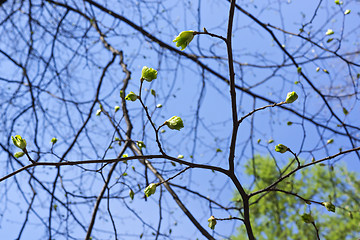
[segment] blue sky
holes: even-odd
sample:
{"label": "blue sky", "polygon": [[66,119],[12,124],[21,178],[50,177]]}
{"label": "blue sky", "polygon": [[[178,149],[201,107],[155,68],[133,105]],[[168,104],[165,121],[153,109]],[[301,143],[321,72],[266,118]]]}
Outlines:
{"label": "blue sky", "polygon": [[[124,51],[125,61],[133,75],[127,91],[138,92],[141,69],[145,65],[159,70],[158,79],[152,83],[144,83],[143,94],[150,111],[154,111],[153,120],[158,126],[173,115],[182,116],[185,128],[178,132],[168,130],[160,136],[166,152],[173,157],[183,153],[186,160],[227,168],[228,148],[232,129],[229,86],[206,70],[203,76],[200,68],[191,61],[172,53],[143,37],[123,23],[116,21],[94,9],[95,13],[107,34],[107,40],[117,48]],[[34,115],[30,112],[18,116],[19,112],[31,102],[27,87],[12,83],[1,80],[3,101],[0,109],[6,113],[6,118],[2,118],[1,144],[8,145],[10,135],[20,134],[26,138],[30,149],[36,149],[34,134],[38,136],[42,161],[57,161],[69,145],[89,110],[102,69],[111,58],[111,54],[105,50],[94,29],[88,32],[86,43],[77,40],[84,31],[77,29],[78,36],[63,34],[55,46],[56,67],[61,70],[58,79],[53,73],[54,63],[43,79],[39,73],[44,70],[43,63],[29,60],[29,74],[35,85],[48,90],[56,97],[39,90],[38,110],[45,109],[46,114],[41,114],[40,131],[35,133]],[[246,16],[237,11],[234,20],[233,45],[235,65],[236,83],[252,92],[277,102],[283,101],[289,91],[297,91],[300,100],[287,106],[331,128],[336,128],[337,122],[329,114],[320,98],[297,72],[297,68],[293,66],[270,35]],[[291,154],[280,155],[274,152],[274,145],[284,143],[308,163],[312,157],[320,158],[337,153],[340,148],[347,149],[351,147],[347,138],[337,136],[279,108],[269,108],[254,114],[253,126],[248,118],[239,128],[236,156],[238,177],[242,176],[243,164],[255,153],[274,156],[281,164],[286,164]],[[107,6],[130,19],[161,40],[173,46],[172,40],[182,30],[201,30],[204,26],[210,32],[225,36],[229,4],[225,1],[198,1],[125,2]],[[151,231],[129,209],[126,204],[142,216],[144,221],[157,226],[159,191],[146,202],[141,196],[144,184],[142,167],[137,162],[119,166],[111,193],[117,193],[125,199],[110,202],[120,230],[119,239],[137,239],[145,228],[146,239],[151,239]],[[273,29],[275,34],[287,50],[292,53],[304,72],[325,95],[345,94],[358,91],[358,80],[351,81],[347,64],[332,55],[298,38]],[[307,25],[304,30],[311,33],[312,39],[320,45],[333,50],[337,47],[337,39],[344,35],[338,54],[359,51],[359,1],[345,1],[341,7],[330,1],[322,3],[312,24]],[[317,5],[312,1],[236,1],[245,9],[262,21],[296,34],[303,25],[311,20]],[[8,239],[14,239],[23,221],[30,194],[22,199],[19,189],[24,189],[25,195],[31,193],[26,172],[2,183],[3,202],[0,235]],[[115,133],[102,114],[100,117],[92,117],[85,133],[80,136],[78,143],[65,160],[112,158],[118,154],[120,147],[115,145],[113,150],[106,151]],[[203,170],[192,170],[176,178],[173,183],[187,185],[193,190],[228,205],[233,195],[234,187],[223,175]],[[224,76],[228,76],[225,44],[216,39],[203,35],[196,36],[184,53],[208,56],[199,60]],[[169,195],[163,193],[164,217],[163,227],[172,229],[171,239],[193,239],[201,236],[177,207]],[[82,189],[89,196],[97,196],[103,183],[101,177],[79,167],[62,167],[66,188],[79,195]],[[147,146],[143,154],[158,154],[153,131],[148,123],[142,128],[147,121],[139,101],[127,104],[135,126],[132,140],[143,140]],[[100,96],[100,100],[106,109],[111,110],[120,103],[119,93],[124,75],[118,64],[111,67],[106,76]],[[41,217],[31,214],[31,224],[25,228],[26,239],[41,239],[46,233],[40,219],[47,220],[49,196],[40,190],[35,206],[47,206],[38,212]],[[329,102],[334,110],[346,123],[358,126],[359,106],[356,98],[352,97],[338,99],[329,97]],[[19,37],[18,29],[10,29],[11,24],[0,26],[7,41],[0,44],[0,49],[11,53],[14,58],[25,64],[26,54],[18,49],[26,50],[26,44]],[[214,209],[210,214],[207,202],[177,189],[187,205],[206,229],[208,216],[227,217],[226,212]],[[104,199],[96,228],[96,239],[114,239]],[[268,103],[238,91],[237,96],[239,117]],[[46,45],[51,40],[38,25],[34,31],[37,53],[49,58],[50,47]],[[1,55],[1,76],[5,79],[21,80],[21,71]],[[73,206],[80,213],[79,217],[86,226],[92,210],[92,204],[85,204],[75,197],[71,199],[79,203]],[[240,222],[218,222],[216,238],[229,236]],[[36,174],[50,188],[55,172],[52,167],[36,167]],[[21,167],[1,151],[2,176]],[[71,24],[89,29],[89,23],[71,12],[63,30],[72,31]],[[354,154],[348,154],[338,164],[347,164],[350,169],[359,169],[359,161]],[[176,173],[171,164],[155,159],[152,164],[164,170],[168,178]],[[125,182],[134,187],[137,180],[142,185],[132,202],[127,197],[128,189],[120,183]],[[61,232],[64,228],[63,215],[69,214],[59,205],[55,221]],[[73,236],[82,240],[84,233],[80,226],[75,226]],[[52,155],[49,141],[53,136],[59,139]],[[328,29],[334,29],[334,42],[326,43],[330,37],[325,34]],[[19,29],[26,28],[27,23],[19,13]],[[69,102],[65,105],[58,97],[80,102],[79,106]],[[146,89],[155,89],[158,95],[155,100]],[[116,118],[124,129],[121,113],[116,113]],[[98,169],[99,165],[82,166],[88,170]],[[49,12],[38,17],[43,21],[49,17]],[[359,67],[350,67],[353,74],[359,73]],[[79,50],[79,54],[72,58],[73,51],[69,47]],[[341,13],[350,8],[352,13],[345,16]],[[5,102],[12,96],[16,96],[10,105]],[[242,183],[249,184],[251,179],[241,178]],[[157,182],[156,178],[150,174],[149,182]],[[350,111],[348,115],[343,115],[343,106]],[[154,109],[157,103],[164,105],[162,109]],[[334,137],[334,143],[326,145],[326,141]],[[347,57],[356,63],[356,55]],[[49,21],[49,25],[52,29],[57,26]],[[10,40],[14,38],[20,41],[16,44]],[[264,66],[283,65],[277,68]],[[353,130],[351,134],[358,135],[358,131]],[[286,125],[288,121],[294,122],[291,126]],[[58,197],[65,195],[59,190]],[[127,177],[121,176],[125,172],[129,173]],[[275,141],[271,144],[266,143],[271,139]],[[210,59],[215,56],[224,59]],[[59,234],[55,239],[63,239]]]}

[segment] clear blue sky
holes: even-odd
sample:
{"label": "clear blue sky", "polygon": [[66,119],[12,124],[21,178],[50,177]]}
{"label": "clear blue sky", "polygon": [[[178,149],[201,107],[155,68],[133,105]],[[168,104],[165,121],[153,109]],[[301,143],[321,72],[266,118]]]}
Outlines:
{"label": "clear blue sky", "polygon": [[[150,84],[146,82],[144,88],[154,88],[158,94],[155,102],[147,90],[143,92],[149,109],[154,110],[156,104],[161,103],[164,107],[156,110],[153,118],[157,126],[173,115],[182,116],[185,127],[181,132],[166,131],[161,138],[168,154],[175,156],[183,154],[186,160],[226,167],[232,126],[229,99],[229,86],[207,71],[201,79],[201,69],[191,61],[173,54],[144,39],[123,23],[119,23],[106,37],[115,47],[124,51],[125,61],[132,72],[132,78],[127,91],[138,92],[141,68],[145,65],[159,70],[158,79]],[[285,99],[287,92],[296,91],[300,100],[288,106],[332,128],[338,124],[334,119],[329,119],[329,114],[320,98],[298,74],[294,65],[278,68],[261,66],[289,64],[288,60],[269,34],[237,10],[234,21],[233,46],[237,84],[269,99],[280,102]],[[286,164],[291,154],[280,155],[274,152],[274,145],[284,143],[308,162],[312,160],[309,151],[313,151],[316,159],[337,153],[340,148],[347,149],[351,148],[347,138],[334,136],[331,132],[320,129],[288,112],[277,108],[270,108],[255,114],[253,129],[248,118],[240,127],[236,154],[238,176],[242,176],[243,164],[255,153],[275,156],[280,164]],[[182,30],[201,30],[204,26],[210,32],[225,36],[229,4],[225,1],[162,1],[159,5],[149,2],[136,5],[132,2],[120,3],[110,8],[132,20],[163,41],[174,46],[173,39]],[[298,38],[273,30],[286,49],[294,55],[305,73],[326,94],[342,94],[354,91],[350,83],[346,64],[310,44],[305,44]],[[329,38],[325,34],[328,29],[334,29],[334,38],[340,38],[343,29],[344,38],[339,54],[359,50],[359,5],[357,1],[346,1],[341,8],[330,1],[322,3],[313,22],[303,30],[311,32],[314,41],[333,50],[337,47],[335,39],[332,43],[325,42]],[[133,163],[138,174],[133,173],[130,162],[128,168],[122,164],[117,171],[117,181],[140,182],[142,188],[132,202],[128,199],[111,202],[112,212],[119,216],[116,221],[121,231],[120,239],[137,239],[144,226],[124,204],[125,203],[155,227],[158,220],[158,207],[159,191],[145,203],[141,192],[145,186],[141,175],[143,171],[139,164]],[[58,96],[84,102],[92,100],[101,71],[96,66],[104,67],[111,57],[104,49],[101,43],[89,43],[89,54],[94,57],[87,64],[82,57],[76,57],[70,65],[70,74],[62,73],[63,88],[72,92],[63,95],[56,84],[49,87]],[[304,23],[310,22],[317,5],[313,0],[299,1],[237,1],[244,8],[262,21],[297,34]],[[74,105],[69,104],[68,109],[57,99],[42,93],[44,107],[51,116],[60,116],[69,110],[73,114],[54,124],[62,127],[56,132],[45,118],[40,128],[47,127],[48,131],[39,134],[41,149],[45,152],[50,150],[49,140],[55,136],[60,140],[53,151],[60,156],[68,145],[81,122],[81,116]],[[7,204],[0,207],[4,214],[0,219],[0,235],[5,239],[15,239],[25,215],[27,205],[15,185],[27,183],[29,175],[22,173],[14,178],[1,183],[1,194],[7,193]],[[217,200],[226,205],[231,203],[234,187],[223,175],[203,170],[192,170],[175,179],[173,183],[189,186],[193,190]],[[105,155],[104,149],[110,144],[113,131],[102,116],[92,119],[88,129],[95,145],[90,145],[85,134],[81,136],[79,144],[66,160],[96,159]],[[164,215],[163,228],[172,228],[171,239],[204,239],[178,208],[168,193],[163,194]],[[97,196],[102,185],[102,179],[77,167],[63,167],[64,179],[69,181],[68,189],[74,190],[77,195],[78,185],[83,186],[89,196]],[[145,133],[141,127],[146,119],[139,102],[127,103],[135,125],[133,140],[142,140],[147,144],[144,154],[158,154],[153,133],[148,123]],[[122,69],[117,65],[107,74],[100,97],[107,109],[111,109],[120,102],[119,93],[123,76]],[[192,54],[227,58],[225,44],[216,39],[202,35],[195,37],[185,52]],[[207,202],[179,191],[187,206],[207,230],[208,216],[213,215],[220,218],[229,217],[222,211],[214,210],[210,214]],[[349,124],[358,126],[359,104],[354,98],[337,100],[329,98],[334,111]],[[96,228],[96,239],[112,239],[112,227],[109,221],[104,199]],[[269,104],[259,99],[254,103],[252,96],[237,91],[239,117],[258,107]],[[34,134],[34,124],[27,124],[28,114],[22,117],[10,134],[20,134],[27,138],[30,148],[36,146],[31,140]],[[31,219],[34,223],[25,228],[24,239],[43,239],[44,228],[33,212]],[[2,57],[0,76],[20,80],[20,71]],[[224,76],[228,76],[226,60],[199,59]],[[223,236],[230,236],[241,223],[233,222],[219,222],[216,228]],[[54,168],[38,167],[35,172],[49,187],[55,173]],[[353,170],[360,169],[359,159],[353,154],[348,154],[338,164],[346,164]],[[79,203],[80,218],[86,226],[93,206]],[[69,51],[59,43],[56,48],[56,56],[60,59],[71,60]],[[16,83],[5,87],[5,81],[0,81],[3,96],[10,96],[16,90]],[[10,171],[6,153],[0,152],[2,168],[1,177]],[[7,144],[9,120],[3,120],[1,142]],[[40,193],[35,206],[47,206],[49,199],[45,193]],[[23,88],[25,98],[16,98],[15,103],[23,107],[29,103],[29,96]],[[153,160],[154,166],[168,170],[174,169],[168,164]],[[66,212],[60,207],[55,213],[60,227],[62,216]],[[43,155],[42,161],[58,161],[55,156],[48,153]],[[6,110],[9,118],[14,120],[19,108]],[[106,154],[106,158],[114,157],[120,149],[116,146]],[[78,226],[73,234],[82,240],[85,232]],[[118,191],[120,196],[128,195],[121,186],[115,185],[113,192]],[[6,50],[14,46],[8,43],[0,43],[0,50]],[[83,19],[76,23],[76,15],[69,17],[75,24],[88,25]],[[111,26],[111,19],[103,16],[104,28]],[[33,62],[30,75],[35,76],[39,69]],[[39,213],[47,222],[48,207]],[[13,57],[22,61],[25,53],[14,53]],[[152,239],[151,230],[147,229],[144,239]],[[327,140],[334,137],[334,144],[323,146]],[[96,32],[89,32],[89,39],[97,39]],[[127,178],[134,178],[130,181],[121,176],[124,171],[129,172]],[[88,110],[90,103],[86,103],[80,107],[84,111]],[[57,66],[61,69],[67,63],[59,60]],[[246,187],[250,179],[239,177]],[[351,14],[344,16],[340,13],[351,8]],[[350,113],[344,117],[342,107],[346,107]],[[330,75],[322,71],[316,72],[317,67],[328,70]],[[78,45],[77,41],[69,39],[67,44]],[[150,175],[149,182],[157,182],[156,178]],[[44,47],[44,55],[48,55],[49,49]],[[34,77],[34,81],[41,86],[40,80]],[[352,73],[359,73],[359,69],[353,68]],[[99,168],[94,166],[83,166],[90,169]],[[12,163],[15,169],[20,168],[18,164]],[[271,145],[266,142],[271,139],[275,140]],[[294,122],[291,126],[286,125],[288,121]],[[27,185],[23,188],[30,193]],[[223,151],[216,153],[217,147]],[[176,173],[169,172],[168,177]],[[348,57],[356,62],[355,57]]]}

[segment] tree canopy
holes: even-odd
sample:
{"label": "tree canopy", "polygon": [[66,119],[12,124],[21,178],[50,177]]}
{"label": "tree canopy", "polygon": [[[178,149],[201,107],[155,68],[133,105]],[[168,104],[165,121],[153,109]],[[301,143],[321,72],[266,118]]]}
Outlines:
{"label": "tree canopy", "polygon": [[[257,239],[316,239],[317,234],[316,229],[303,221],[301,217],[305,212],[313,217],[321,239],[355,239],[360,235],[359,227],[360,217],[359,210],[360,195],[359,190],[360,182],[357,172],[349,172],[345,166],[339,166],[333,169],[326,166],[315,166],[290,177],[281,183],[277,185],[277,187],[253,200],[254,204],[250,208],[252,219],[252,225],[257,236]],[[279,169],[274,160],[269,157],[256,156],[254,161],[249,160],[246,166],[246,174],[250,177],[254,177],[252,191],[258,191],[273,183],[280,175],[289,172],[292,167],[288,165],[291,161],[291,159]],[[336,208],[335,212],[329,211],[321,204],[325,202],[331,202]],[[246,234],[245,230],[242,226],[239,230],[239,236],[231,239],[243,239]],[[241,208],[241,199],[238,195],[233,198]],[[253,176],[255,167],[256,176]]]}

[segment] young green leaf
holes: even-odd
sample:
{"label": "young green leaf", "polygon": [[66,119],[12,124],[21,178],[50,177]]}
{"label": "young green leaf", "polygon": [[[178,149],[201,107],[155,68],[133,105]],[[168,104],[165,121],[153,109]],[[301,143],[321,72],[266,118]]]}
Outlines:
{"label": "young green leaf", "polygon": [[23,152],[16,152],[14,155],[15,158],[19,158],[25,155],[25,153]]}
{"label": "young green leaf", "polygon": [[208,225],[213,231],[215,227],[217,223],[217,222],[214,216],[211,216],[208,220],[209,224]]}
{"label": "young green leaf", "polygon": [[183,122],[181,118],[176,116],[174,116],[172,117],[166,121],[165,120],[165,125],[166,125],[171,129],[179,130],[184,127]]}
{"label": "young green leaf", "polygon": [[150,91],[153,96],[156,96],[156,91],[153,89],[150,90]]}
{"label": "young green leaf", "polygon": [[140,150],[143,148],[146,148],[146,146],[143,141],[137,141],[136,143]]}
{"label": "young green leaf", "polygon": [[19,148],[23,150],[26,148],[27,144],[25,139],[24,139],[19,135],[15,135],[15,137],[12,136],[12,140],[14,145]]}
{"label": "young green leaf", "polygon": [[151,196],[152,195],[156,192],[156,187],[158,186],[154,183],[151,183],[150,185],[145,188],[144,192],[147,197]]}
{"label": "young green leaf", "polygon": [[132,189],[129,190],[129,195],[132,201],[134,198],[134,193]]}
{"label": "young green leaf", "polygon": [[332,29],[328,29],[326,33],[326,35],[330,35],[334,34],[334,31]]}
{"label": "young green leaf", "polygon": [[311,214],[304,213],[301,217],[302,217],[303,221],[306,223],[313,223],[314,221],[313,216],[312,218]]}
{"label": "young green leaf", "polygon": [[130,91],[130,92],[125,98],[125,100],[134,101],[135,101],[139,98],[138,97],[134,92]]}
{"label": "young green leaf", "polygon": [[335,206],[330,202],[322,202],[322,205],[325,206],[325,207],[328,211],[335,212]]}
{"label": "young green leaf", "polygon": [[195,35],[194,31],[183,31],[172,41],[175,42],[176,42],[176,47],[181,47],[181,50],[183,50],[187,47],[194,37]]}
{"label": "young green leaf", "polygon": [[279,144],[275,146],[275,150],[276,152],[285,153],[287,150],[288,152],[288,147],[282,144]]}
{"label": "young green leaf", "polygon": [[144,66],[142,70],[142,72],[141,79],[145,80],[149,82],[151,82],[153,80],[157,78],[157,71],[155,69],[147,67],[148,66]]}
{"label": "young green leaf", "polygon": [[287,95],[285,102],[288,103],[292,103],[298,99],[298,94],[297,96],[296,92],[292,91],[294,92],[289,92]]}

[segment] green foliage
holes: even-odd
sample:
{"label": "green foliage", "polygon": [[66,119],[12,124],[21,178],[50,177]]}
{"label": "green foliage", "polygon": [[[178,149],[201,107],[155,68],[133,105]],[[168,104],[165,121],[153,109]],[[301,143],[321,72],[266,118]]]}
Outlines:
{"label": "green foliage", "polygon": [[145,188],[144,192],[147,197],[151,196],[152,195],[156,192],[156,187],[158,186],[154,183],[151,183],[150,185]]}
{"label": "green foliage", "polygon": [[134,92],[130,91],[130,92],[125,98],[125,100],[131,101],[135,101],[139,98],[138,97]]}
{"label": "green foliage", "polygon": [[129,190],[129,195],[132,201],[134,199],[134,195],[135,195],[132,189]]}
{"label": "green foliage", "polygon": [[[313,226],[304,222],[310,215],[319,230],[320,238],[325,240],[344,239],[355,239],[359,236],[360,208],[358,204],[360,201],[360,182],[356,173],[347,171],[345,167],[335,167],[333,171],[329,168],[317,166],[303,169],[295,176],[286,179],[277,185],[277,188],[289,192],[295,193],[308,200],[322,202],[323,205],[314,203],[308,205],[298,197],[278,191],[272,191],[255,197],[251,202],[259,201],[250,207],[250,213],[252,226],[257,240],[270,239],[289,239],[293,240],[316,239],[316,233]],[[251,191],[259,190],[273,183],[281,175],[274,160],[268,157],[257,156],[254,161],[249,161],[246,166],[246,175],[253,176],[255,166],[256,180]],[[246,231],[243,225],[238,229],[239,235],[230,238],[234,240],[246,239]],[[336,205],[336,213],[327,211],[326,206],[323,204],[329,200],[329,195],[331,199],[331,204],[327,204],[330,210],[334,210]],[[239,195],[234,196],[237,206],[242,206]],[[289,172],[293,167],[288,168],[279,166],[282,171]]]}
{"label": "green foliage", "polygon": [[143,79],[149,82],[150,82],[155,79],[157,78],[157,71],[152,68],[151,68],[144,66],[142,70],[141,80],[142,79]]}
{"label": "green foliage", "polygon": [[214,216],[211,216],[208,220],[209,223],[208,226],[210,228],[213,230],[214,230],[217,223],[217,222]]}
{"label": "green foliage", "polygon": [[172,117],[166,121],[165,120],[165,125],[167,125],[170,129],[175,130],[179,130],[184,127],[183,122],[181,118],[176,116],[174,116]]}
{"label": "green foliage", "polygon": [[292,103],[298,99],[298,94],[297,96],[296,92],[292,91],[294,92],[289,92],[287,95],[285,102],[288,103]]}
{"label": "green foliage", "polygon": [[181,50],[184,50],[192,40],[193,39],[195,34],[194,31],[183,31],[172,41],[175,42],[176,42],[176,47],[181,47]]}
{"label": "green foliage", "polygon": [[140,150],[143,148],[146,148],[146,146],[143,141],[137,141],[136,143]]}
{"label": "green foliage", "polygon": [[26,154],[23,152],[16,152],[14,155],[15,158],[19,158],[24,156]]}
{"label": "green foliage", "polygon": [[23,150],[25,149],[27,145],[26,140],[21,137],[20,135],[16,135],[15,138],[13,135],[12,138],[13,144],[17,147]]}
{"label": "green foliage", "polygon": [[314,220],[311,214],[305,213],[301,216],[301,217],[305,223],[313,223],[314,221]]}
{"label": "green foliage", "polygon": [[339,0],[335,0],[335,3],[338,5],[342,5],[343,3],[343,1],[340,2]]}
{"label": "green foliage", "polygon": [[334,34],[334,31],[332,29],[328,29],[326,33],[326,35],[330,35]]}
{"label": "green foliage", "polygon": [[153,96],[155,97],[156,95],[156,91],[153,89],[150,90],[150,91]]}
{"label": "green foliage", "polygon": [[287,150],[288,152],[288,147],[282,144],[279,144],[275,146],[275,150],[276,152],[285,153]]}
{"label": "green foliage", "polygon": [[325,205],[325,207],[328,211],[335,212],[335,208],[336,209],[334,205],[330,202],[323,202],[324,203],[322,203],[324,207]]}

